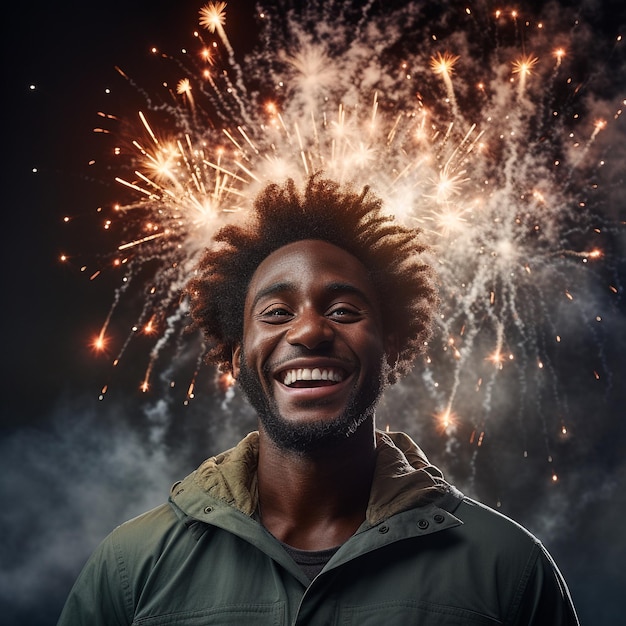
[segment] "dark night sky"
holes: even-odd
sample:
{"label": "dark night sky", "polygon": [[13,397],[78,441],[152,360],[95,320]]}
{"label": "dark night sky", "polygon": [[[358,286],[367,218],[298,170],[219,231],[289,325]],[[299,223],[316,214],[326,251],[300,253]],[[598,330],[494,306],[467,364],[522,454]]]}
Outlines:
{"label": "dark night sky", "polygon": [[[126,106],[119,91],[106,96],[104,88],[119,81],[114,65],[139,73],[152,66],[148,50],[153,44],[175,50],[188,43],[201,2],[114,0],[103,5],[37,2],[11,6],[4,20],[3,52],[7,146],[4,153],[3,236],[4,346],[0,443],[0,490],[4,503],[0,517],[0,613],[4,624],[34,626],[53,624],[71,584],[87,555],[109,530],[127,518],[163,501],[172,482],[192,470],[203,458],[235,442],[255,422],[237,397],[232,404],[233,420],[206,420],[206,416],[219,411],[220,397],[206,397],[191,409],[172,408],[175,400],[152,398],[146,402],[136,390],[134,364],[128,363],[105,402],[98,402],[99,389],[110,377],[110,360],[94,355],[89,346],[108,311],[118,279],[111,274],[90,282],[79,266],[98,266],[97,256],[110,250],[111,240],[103,236],[95,209],[114,201],[119,190],[105,166],[89,167],[90,159],[99,160],[107,139],[91,132],[99,122],[98,110],[124,111]],[[563,451],[585,492],[565,488],[553,496],[565,512],[555,518],[528,511],[545,497],[545,486],[524,483],[524,470],[514,477],[516,499],[505,511],[523,523],[550,530],[548,546],[567,577],[584,624],[598,626],[618,623],[626,580],[622,565],[626,557],[626,540],[620,530],[626,510],[626,428],[624,414],[626,315],[623,299],[610,314],[616,334],[604,353],[615,384],[577,436],[590,438],[587,445],[572,444]],[[249,0],[233,0],[228,6],[242,18],[230,37],[236,50],[245,49],[253,23]],[[620,23],[626,36],[624,14],[611,13],[606,2],[602,27],[613,33]],[[501,455],[487,453],[478,463],[484,471],[498,472]],[[598,396],[575,390],[574,403],[596,402]],[[173,423],[162,416],[173,409],[185,415]],[[616,236],[616,250],[626,253],[623,232]],[[617,273],[626,279],[624,258],[617,259]],[[615,76],[626,98],[626,75]],[[75,256],[70,264],[57,261],[64,252]],[[625,205],[614,209],[625,220]],[[63,223],[64,215],[74,216],[70,226]],[[580,348],[594,355],[595,345]]]}

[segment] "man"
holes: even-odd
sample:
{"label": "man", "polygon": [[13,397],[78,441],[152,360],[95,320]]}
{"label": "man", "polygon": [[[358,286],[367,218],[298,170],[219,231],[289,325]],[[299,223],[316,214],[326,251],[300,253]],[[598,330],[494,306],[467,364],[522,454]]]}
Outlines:
{"label": "man", "polygon": [[60,625],[171,624],[436,625],[572,625],[578,623],[564,580],[540,542],[512,521],[467,498],[444,480],[407,435],[377,432],[373,410],[384,388],[406,372],[424,344],[437,301],[429,269],[419,258],[423,249],[416,231],[398,225],[383,213],[379,199],[345,190],[334,183],[313,176],[301,195],[292,183],[268,186],[255,203],[253,224],[224,227],[204,257],[189,287],[193,317],[208,339],[210,361],[232,373],[259,416],[259,428],[232,449],[204,462],[197,471],[173,487],[169,503],[118,527],[93,554],[69,596]]}

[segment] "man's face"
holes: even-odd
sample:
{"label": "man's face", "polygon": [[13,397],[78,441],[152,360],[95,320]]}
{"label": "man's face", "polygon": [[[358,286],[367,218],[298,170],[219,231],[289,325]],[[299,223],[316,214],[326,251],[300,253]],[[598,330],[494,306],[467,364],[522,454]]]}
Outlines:
{"label": "man's face", "polygon": [[331,244],[316,240],[294,242],[276,250],[261,263],[252,277],[245,302],[243,344],[234,351],[233,366],[242,388],[259,415],[263,428],[279,447],[298,452],[306,452],[346,438],[370,415],[384,386],[385,352],[378,297],[365,268],[354,256]]}

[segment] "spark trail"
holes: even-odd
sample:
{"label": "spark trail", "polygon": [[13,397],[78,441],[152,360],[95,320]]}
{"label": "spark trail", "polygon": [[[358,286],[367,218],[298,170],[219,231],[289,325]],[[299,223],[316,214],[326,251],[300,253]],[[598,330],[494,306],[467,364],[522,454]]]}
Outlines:
{"label": "spark trail", "polygon": [[[263,184],[291,177],[302,183],[314,171],[358,187],[369,184],[399,221],[422,227],[439,275],[443,304],[436,334],[415,374],[403,384],[405,390],[414,386],[422,410],[436,415],[441,430],[451,439],[467,434],[468,447],[477,450],[504,403],[497,386],[516,381],[507,401],[521,421],[528,410],[538,413],[546,436],[566,428],[568,407],[555,370],[564,307],[575,307],[584,333],[600,318],[596,297],[585,297],[580,286],[598,280],[597,292],[608,292],[603,276],[603,235],[613,224],[594,204],[602,168],[614,167],[600,138],[609,124],[619,129],[624,98],[616,89],[601,95],[593,92],[593,77],[582,76],[575,55],[586,53],[593,32],[566,11],[550,12],[548,23],[529,12],[488,11],[486,4],[460,10],[453,2],[436,10],[421,3],[396,3],[384,10],[373,3],[319,2],[302,7],[272,2],[257,12],[259,46],[239,59],[227,35],[236,8],[218,1],[200,8],[193,53],[181,59],[161,55],[168,74],[176,74],[177,89],[151,94],[141,112],[131,150],[119,148],[133,166],[116,178],[131,197],[114,212],[127,237],[119,245],[116,259],[127,279],[146,266],[156,266],[133,332],[150,327],[157,337],[141,387],[146,392],[163,349],[180,340],[186,308],[179,295],[210,236],[225,222],[240,219]],[[599,56],[623,58],[621,39],[596,46]],[[116,299],[98,339],[102,342],[120,298]],[[594,105],[613,116],[610,122],[595,118]],[[613,280],[610,297],[621,297],[622,286]],[[601,58],[592,71],[596,78],[606,71]],[[200,364],[200,358],[186,399],[191,399]],[[113,363],[118,364],[129,342],[125,341]]]}

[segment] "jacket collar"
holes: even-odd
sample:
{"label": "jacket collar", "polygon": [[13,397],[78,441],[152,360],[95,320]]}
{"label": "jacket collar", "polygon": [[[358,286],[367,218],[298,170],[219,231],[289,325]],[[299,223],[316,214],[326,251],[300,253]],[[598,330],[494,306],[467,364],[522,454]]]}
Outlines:
{"label": "jacket collar", "polygon": [[394,433],[384,433],[377,430],[377,458],[368,507],[366,513],[366,520],[373,525],[399,512],[430,503],[447,492],[449,487],[440,471],[429,463],[427,458],[423,452],[408,435],[400,432]]}
{"label": "jacket collar", "polygon": [[[449,492],[450,486],[443,479],[441,472],[429,463],[425,455],[410,437],[403,433],[386,433],[376,431],[377,458],[366,518],[367,523],[374,525],[396,513],[429,503]],[[172,487],[172,499],[185,514],[193,517],[204,504],[198,501],[198,495],[208,496],[231,506],[248,516],[253,516],[258,505],[257,468],[259,436],[256,431],[246,436],[237,446],[207,460],[192,474]]]}

